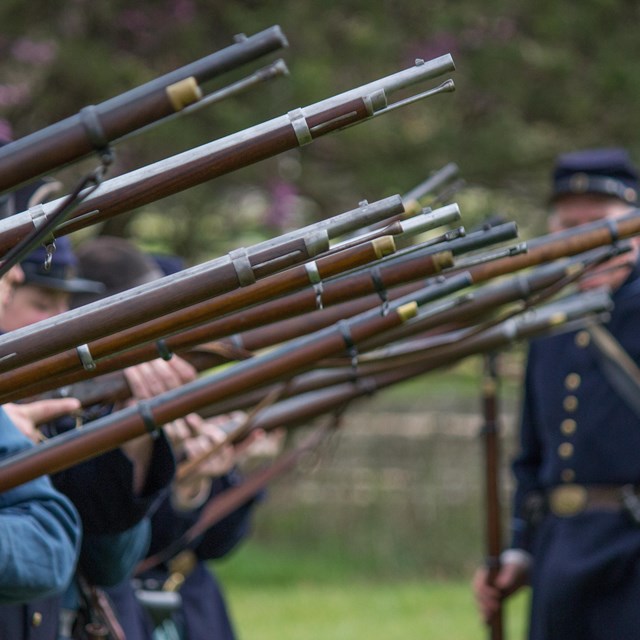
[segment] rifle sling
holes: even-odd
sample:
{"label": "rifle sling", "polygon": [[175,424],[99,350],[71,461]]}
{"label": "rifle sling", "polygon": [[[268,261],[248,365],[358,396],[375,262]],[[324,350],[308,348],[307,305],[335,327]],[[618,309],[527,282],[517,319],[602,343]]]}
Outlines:
{"label": "rifle sling", "polygon": [[596,357],[603,373],[618,394],[640,419],[640,369],[618,341],[603,325],[593,325],[586,329],[591,337],[590,345],[593,345],[592,352]]}

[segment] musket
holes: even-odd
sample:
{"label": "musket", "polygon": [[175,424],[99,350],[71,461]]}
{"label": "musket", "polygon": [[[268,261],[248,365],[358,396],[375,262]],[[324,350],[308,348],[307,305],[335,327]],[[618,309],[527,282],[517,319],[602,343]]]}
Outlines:
{"label": "musket", "polygon": [[[385,270],[380,270],[386,293],[382,299],[379,292],[316,310],[314,296],[301,292],[265,303],[258,308],[248,309],[239,317],[232,315],[167,339],[168,346],[194,364],[198,370],[208,369],[223,363],[253,356],[255,352],[319,329],[377,306],[383,307],[391,300],[397,301],[419,289],[431,292],[431,302],[471,285],[472,280],[468,272],[422,279],[417,284],[391,287]],[[385,335],[385,340],[394,341],[435,329],[445,331],[480,322],[491,313],[510,304],[519,303],[521,312],[543,292],[571,280],[593,262],[609,254],[609,248],[603,248],[587,256],[580,256],[538,267],[528,272],[520,273],[498,282],[488,284],[417,317]],[[43,366],[46,371],[53,371],[48,361],[6,374],[10,391],[5,399],[20,399],[30,397],[58,387],[55,397],[77,397],[85,407],[100,402],[123,400],[130,397],[130,390],[120,369],[157,356],[155,344],[102,360],[95,372],[76,371],[67,375],[51,374],[29,384],[38,375],[38,366]],[[186,350],[216,335],[229,334],[239,327],[244,331],[205,345],[202,349]],[[373,339],[363,343],[363,349],[379,347],[381,342]],[[305,315],[283,319],[287,312],[303,312]],[[329,301],[336,303],[335,293],[328,288]],[[252,396],[247,398],[247,405],[251,404]]]}
{"label": "musket", "polygon": [[[498,373],[497,352],[491,351],[483,354],[482,401],[482,413],[484,420],[482,431],[482,437],[484,448],[484,464],[486,511],[485,527],[486,531],[486,543],[487,553],[485,561],[488,571],[487,580],[490,585],[494,585],[500,569],[500,555],[502,548],[500,483],[499,467],[500,463],[499,423],[498,400]],[[503,640],[503,612],[501,606],[488,623],[490,640]]]}
{"label": "musket", "polygon": [[[390,385],[455,363],[467,357],[488,351],[507,348],[516,342],[558,331],[569,331],[581,326],[587,321],[601,321],[607,317],[612,305],[610,296],[604,290],[582,294],[531,310],[491,326],[483,331],[462,330],[451,332],[446,339],[436,343],[430,338],[415,340],[403,340],[394,345],[389,344],[393,331],[388,332],[382,342],[388,347],[376,351],[360,352],[355,359],[335,359],[319,362],[315,370],[295,377],[288,381],[280,394],[282,399],[339,384],[373,376],[380,376]],[[267,387],[212,403],[205,408],[204,415],[217,415],[245,409],[257,403],[275,388]],[[370,340],[359,343],[362,349]],[[330,368],[320,368],[326,364],[331,364]]]}
{"label": "musket", "polygon": [[6,342],[1,348],[4,357],[0,365],[5,372],[63,351],[76,349],[86,368],[94,368],[97,355],[88,348],[90,341],[94,347],[98,338],[105,340],[111,336],[117,346],[128,333],[136,333],[141,342],[153,338],[144,333],[145,322],[153,325],[150,335],[156,338],[170,332],[170,325],[162,327],[171,312],[195,304],[213,296],[211,303],[216,304],[218,313],[223,314],[257,304],[264,300],[304,287],[308,283],[378,259],[394,249],[393,238],[383,237],[265,277],[252,283],[239,279],[236,267],[231,260],[222,268],[206,270],[199,275],[183,276],[189,270],[178,273],[28,326],[1,337]]}
{"label": "musket", "polygon": [[[127,300],[132,296],[145,296],[149,294],[166,298],[165,302],[154,310],[157,315],[169,311],[168,302],[173,300],[178,292],[173,285],[184,286],[184,280],[204,279],[209,282],[211,274],[222,268],[231,279],[231,283],[219,281],[208,285],[208,295],[204,295],[201,299],[214,295],[239,285],[246,286],[258,277],[273,273],[287,266],[323,252],[329,247],[329,239],[337,237],[377,220],[384,219],[404,210],[402,199],[397,195],[371,203],[363,200],[357,209],[346,212],[246,248],[237,248],[227,255],[185,270],[170,279],[166,278],[131,289],[124,293],[109,298],[109,303],[120,307],[122,315],[127,313]],[[39,323],[23,330],[13,332],[11,336],[30,334],[43,324]],[[102,305],[96,304],[84,306],[85,311]],[[74,313],[68,312],[56,318],[69,318]],[[230,270],[230,264],[235,275]]]}
{"label": "musket", "polygon": [[415,315],[421,301],[419,294],[413,303],[391,308],[387,315],[368,312],[294,341],[248,361],[244,361],[160,395],[92,422],[81,429],[67,432],[46,441],[22,455],[11,456],[0,461],[0,492],[44,474],[51,474],[117,447],[130,439],[158,430],[163,425],[218,400],[287,378],[311,367],[320,359],[345,350],[349,351],[363,339],[390,329]]}
{"label": "musket", "polygon": [[[322,415],[347,408],[354,400],[373,394],[388,387],[448,365],[449,361],[445,360],[434,366],[422,367],[397,364],[374,371],[358,365],[345,376],[332,376],[330,371],[305,374],[275,386],[258,401],[245,421],[229,420],[223,427],[227,437],[202,454],[199,459],[178,465],[177,478],[187,477],[196,463],[202,461],[225,444],[235,444],[256,429],[268,431],[277,428],[290,428],[305,425]],[[607,300],[596,297],[581,301],[580,305],[569,303],[570,311],[562,319],[557,316],[558,305],[552,313],[544,312],[535,319],[528,318],[521,321],[519,339],[529,338],[551,331],[574,329],[574,322],[593,317],[607,307]],[[485,378],[483,385],[484,412],[486,417],[486,429],[490,432],[487,444],[489,457],[487,471],[491,476],[486,480],[491,491],[497,491],[497,472],[494,465],[497,448],[492,440],[496,436],[497,406],[495,396],[495,387]],[[499,515],[492,512],[500,505],[492,498],[489,514],[489,532],[492,552],[498,555],[500,551],[499,528],[496,534],[495,527],[499,527]],[[315,384],[305,385],[304,378],[315,378]],[[477,353],[484,353],[485,359],[490,353],[480,349]],[[265,403],[271,397],[276,401]]]}
{"label": "musket", "polygon": [[[440,333],[477,324],[486,320],[499,310],[507,308],[504,313],[511,314],[524,311],[542,298],[557,294],[565,286],[571,284],[592,267],[617,254],[617,250],[610,247],[602,247],[591,252],[537,266],[528,271],[517,272],[513,275],[475,287],[472,291],[463,293],[438,307],[432,307],[420,314],[404,327],[395,330],[389,338],[394,341],[421,333]],[[397,288],[393,293],[393,297],[410,294],[414,285],[410,284]],[[381,345],[372,339],[363,346],[369,349]],[[473,284],[472,275],[466,270],[464,273]],[[448,273],[445,278],[452,277]]]}
{"label": "musket", "polygon": [[288,45],[287,41],[279,26],[275,26],[249,37],[241,34],[235,38],[235,44],[96,105],[84,107],[78,114],[12,142],[0,149],[0,193],[80,159],[95,150],[102,151],[112,142],[134,131],[173,114],[201,98],[200,85],[224,73]]}
{"label": "musket", "polygon": [[[446,55],[427,62],[420,61],[413,67],[308,106],[293,110],[285,115],[104,182],[75,208],[66,222],[57,229],[57,234],[65,234],[155,201],[293,148],[306,145],[321,136],[385,113],[412,102],[410,98],[387,105],[387,97],[395,92],[454,69],[452,56]],[[58,199],[10,217],[0,223],[0,252],[4,252],[16,244],[33,229],[39,219],[44,218],[61,203]],[[413,98],[421,99],[453,88],[453,83],[448,81],[435,88],[418,94]]]}
{"label": "musket", "polygon": [[509,273],[530,267],[583,253],[602,246],[615,244],[622,240],[630,238],[640,233],[640,210],[636,209],[619,218],[609,218],[571,228],[564,231],[552,233],[535,238],[526,242],[526,253],[505,259],[483,264],[469,269],[475,281],[479,283]]}
{"label": "musket", "polygon": [[[32,391],[25,388],[37,377],[60,375],[79,366],[86,370],[87,353],[91,354],[91,369],[96,375],[107,372],[97,368],[98,361],[117,351],[122,351],[152,340],[156,340],[224,314],[250,307],[301,288],[310,283],[315,288],[322,285],[323,280],[338,273],[338,269],[318,268],[318,261],[286,271],[284,276],[271,275],[252,286],[215,297],[172,313],[166,306],[157,310],[157,317],[140,325],[129,328],[124,317],[120,316],[122,330],[114,335],[113,324],[106,333],[103,326],[100,336],[85,341],[77,333],[67,349],[55,347],[57,335],[63,342],[69,335],[59,327],[74,315],[70,312],[58,316],[43,327],[42,323],[31,325],[28,331],[22,331],[28,338],[18,336],[18,342],[26,340],[33,345],[46,339],[50,354],[59,353],[54,359],[40,360],[29,369],[5,368],[6,378],[0,382],[0,396],[7,390],[26,398]],[[340,255],[354,255],[372,246],[377,252],[375,258],[383,258],[392,248],[390,237],[382,236],[371,241],[324,253],[318,260],[323,263],[337,261]],[[415,273],[414,279],[422,274],[432,274],[451,264],[451,257],[446,253],[414,261]],[[460,216],[455,204],[422,216],[430,227]],[[115,296],[99,303],[78,309],[74,317],[75,325],[84,324],[87,312],[95,311],[99,318],[105,305],[113,306]],[[193,334],[189,346],[225,335],[212,327]],[[131,313],[128,293],[140,292],[138,288],[121,294],[118,299],[124,313]],[[301,312],[299,307],[283,304],[275,319]],[[134,354],[127,364],[138,362],[157,357],[157,347],[152,346],[152,353],[141,354],[138,360]],[[344,213],[334,228],[344,231],[350,218],[343,218]],[[414,273],[411,265],[401,270],[400,277],[409,277]],[[265,317],[261,309],[251,315],[263,324]],[[185,345],[167,343],[161,348],[175,349]],[[365,263],[356,259],[349,264],[351,268]],[[75,347],[83,345],[80,355]],[[273,268],[275,263],[272,259],[268,267]],[[38,331],[42,337],[38,340],[36,335]],[[79,360],[78,356],[84,354],[85,358]],[[68,384],[71,380],[66,380],[60,384]],[[390,202],[399,202],[392,198]],[[34,393],[41,393],[41,388]]]}
{"label": "musket", "polygon": [[[366,297],[362,303],[354,302],[338,311],[338,318],[347,317],[385,301],[389,291],[400,284],[418,280],[403,296],[433,284],[426,276],[431,276],[451,264],[451,252],[435,252],[428,245],[424,252],[414,251],[397,261],[382,260],[379,266],[324,281],[320,279],[311,286],[289,295],[266,301],[258,307],[245,308],[242,314],[221,317],[195,328],[162,339],[162,347],[170,352],[179,351],[217,339],[216,348],[204,353],[205,361],[211,367],[229,359],[237,359],[238,354],[278,343],[308,331],[310,326],[309,312]],[[64,386],[158,357],[158,345],[149,341],[157,338],[169,327],[185,326],[185,322],[193,325],[219,313],[226,300],[246,294],[237,292],[195,305],[181,312],[167,315],[146,324],[87,345],[94,366],[87,372],[74,349],[6,373],[0,381],[0,398],[15,400],[42,393],[55,385]],[[468,275],[464,274],[438,289],[444,295],[471,283]],[[139,342],[144,338],[149,344],[122,352],[134,339]],[[239,336],[237,330],[245,330],[261,327],[259,335]],[[477,232],[476,243],[465,247],[485,246],[484,232]],[[306,315],[282,330],[282,319]],[[331,321],[332,315],[315,315],[315,321],[320,323]],[[445,216],[458,209],[454,204],[443,208]],[[277,326],[265,330],[264,325],[275,322]],[[225,341],[219,339],[234,333],[233,339]],[[109,357],[116,350],[117,356]],[[512,232],[513,227],[505,225]]]}

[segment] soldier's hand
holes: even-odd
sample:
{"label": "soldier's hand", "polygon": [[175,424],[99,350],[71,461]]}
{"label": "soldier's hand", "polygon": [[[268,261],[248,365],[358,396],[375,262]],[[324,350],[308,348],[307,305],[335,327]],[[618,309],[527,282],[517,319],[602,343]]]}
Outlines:
{"label": "soldier's hand", "polygon": [[197,375],[195,368],[185,360],[176,355],[169,360],[157,359],[126,368],[124,373],[132,393],[132,401],[151,398],[171,389],[178,387],[195,379]]}
{"label": "soldier's hand", "polygon": [[489,584],[487,567],[482,567],[477,570],[474,576],[472,585],[478,608],[484,622],[489,623],[500,609],[503,600],[528,582],[528,571],[527,567],[519,563],[506,562],[502,564],[493,584]]}
{"label": "soldier's hand", "polygon": [[42,439],[41,435],[36,426],[45,423],[59,417],[73,412],[79,409],[81,405],[79,400],[72,398],[63,398],[61,399],[47,399],[21,404],[9,403],[2,405],[6,412],[19,430],[33,441],[38,442]]}

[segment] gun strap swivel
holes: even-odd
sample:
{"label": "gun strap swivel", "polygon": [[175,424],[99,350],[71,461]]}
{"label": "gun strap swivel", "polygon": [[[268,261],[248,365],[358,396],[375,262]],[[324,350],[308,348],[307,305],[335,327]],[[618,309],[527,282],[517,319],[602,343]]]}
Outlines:
{"label": "gun strap swivel", "polygon": [[304,265],[309,281],[313,286],[316,297],[316,306],[318,310],[322,310],[324,307],[322,296],[324,291],[321,276],[317,266],[317,262],[314,260],[304,264]]}
{"label": "gun strap swivel", "polygon": [[375,291],[382,301],[381,314],[382,316],[386,316],[389,311],[389,303],[387,290],[382,279],[382,275],[378,266],[374,266],[370,271],[371,278]]}
{"label": "gun strap swivel", "polygon": [[76,347],[76,351],[79,358],[83,367],[87,371],[94,371],[97,365],[90,351],[88,344],[84,344]]}
{"label": "gun strap swivel", "polygon": [[343,319],[336,324],[339,330],[346,346],[346,351],[351,360],[351,365],[353,377],[357,379],[358,371],[358,357],[359,353],[351,335],[348,324]]}

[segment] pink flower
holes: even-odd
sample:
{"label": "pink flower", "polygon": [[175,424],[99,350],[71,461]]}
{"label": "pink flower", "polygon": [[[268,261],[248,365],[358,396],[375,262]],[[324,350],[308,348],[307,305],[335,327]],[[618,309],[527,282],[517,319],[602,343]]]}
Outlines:
{"label": "pink flower", "polygon": [[11,54],[17,61],[32,64],[45,64],[50,62],[54,59],[57,49],[56,43],[52,41],[37,41],[26,38],[20,38],[12,44],[10,50]]}

